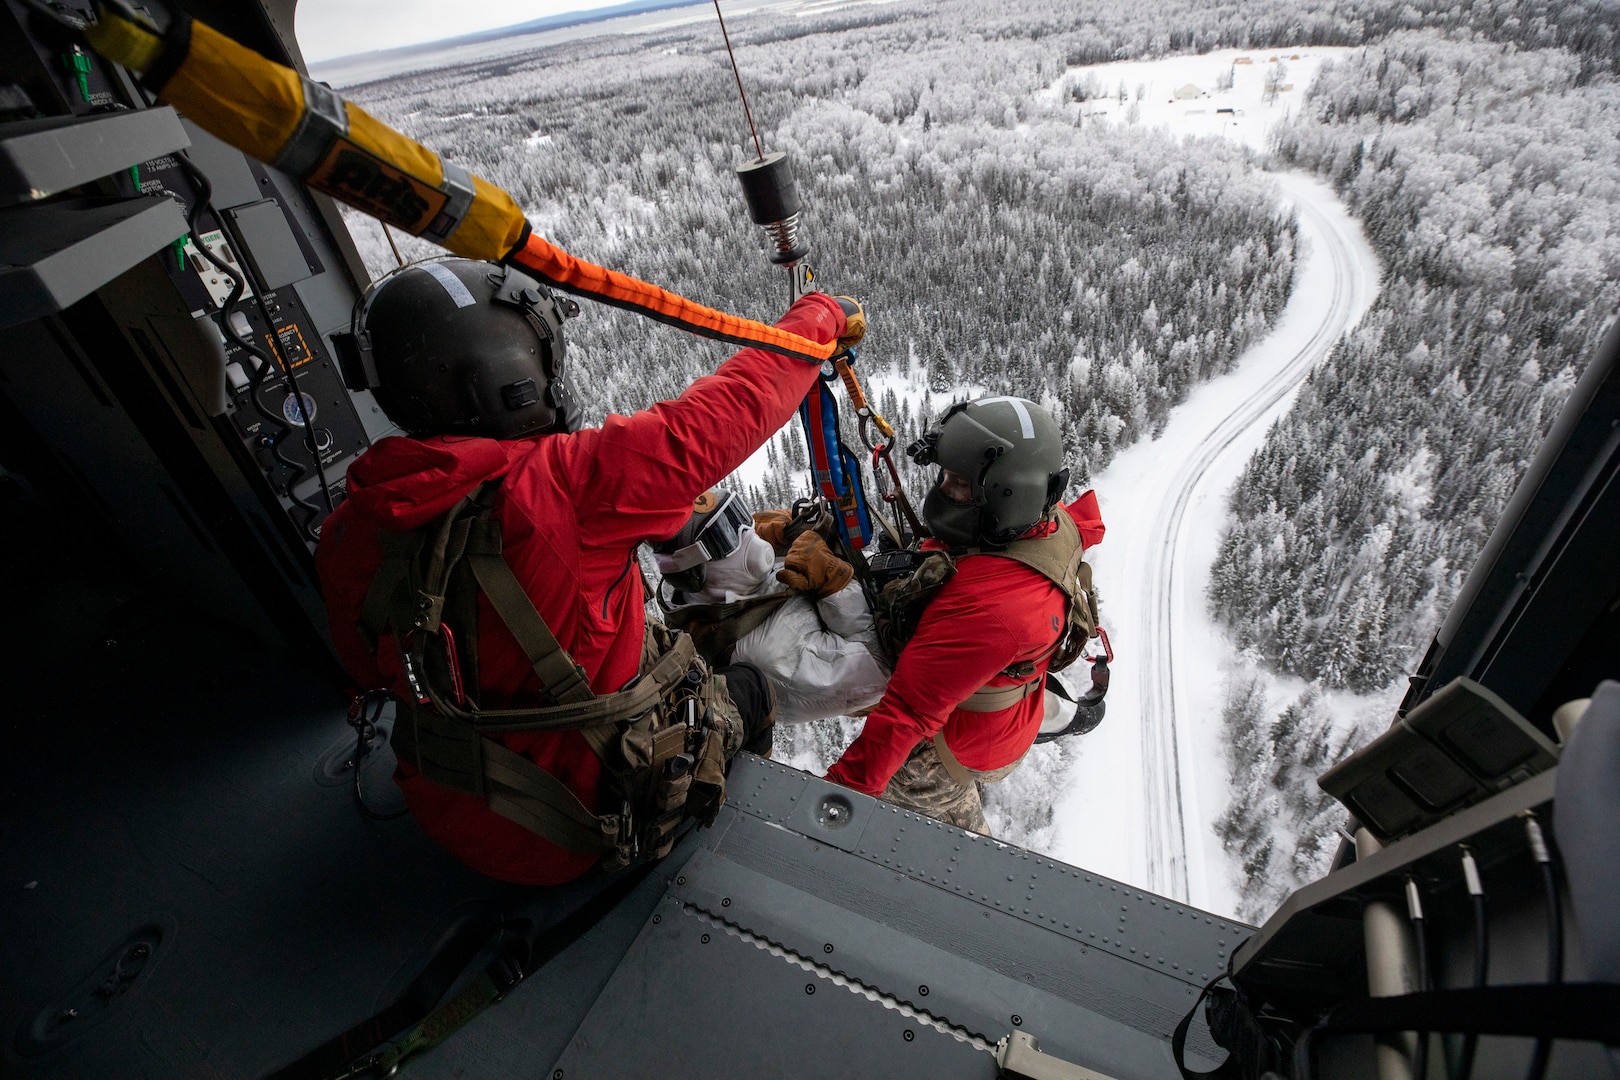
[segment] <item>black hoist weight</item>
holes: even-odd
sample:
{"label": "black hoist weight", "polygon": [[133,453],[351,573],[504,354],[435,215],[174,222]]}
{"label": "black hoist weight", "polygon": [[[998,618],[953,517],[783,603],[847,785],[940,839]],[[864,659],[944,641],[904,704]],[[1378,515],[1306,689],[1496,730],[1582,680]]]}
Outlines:
{"label": "black hoist weight", "polygon": [[791,299],[795,300],[811,291],[813,275],[804,261],[810,252],[810,245],[800,237],[799,229],[802,206],[790,162],[784,152],[776,151],[736,167],[752,221],[764,230],[772,245],[770,261],[787,269],[791,278]]}

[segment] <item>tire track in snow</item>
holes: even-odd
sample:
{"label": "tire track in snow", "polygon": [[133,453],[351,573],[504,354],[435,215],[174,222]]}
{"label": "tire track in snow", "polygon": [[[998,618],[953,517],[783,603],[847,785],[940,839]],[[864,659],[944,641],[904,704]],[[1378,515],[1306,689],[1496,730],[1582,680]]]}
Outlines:
{"label": "tire track in snow", "polygon": [[[1160,505],[1147,534],[1156,551],[1148,577],[1133,589],[1143,614],[1139,654],[1142,756],[1149,888],[1184,902],[1190,900],[1183,748],[1189,744],[1182,729],[1189,715],[1178,692],[1175,655],[1178,633],[1174,608],[1180,582],[1203,568],[1192,566],[1186,552],[1190,536],[1188,511],[1210,469],[1233,444],[1267,420],[1271,410],[1297,387],[1332,348],[1365,306],[1349,238],[1341,229],[1355,225],[1331,220],[1306,198],[1295,197],[1296,210],[1326,250],[1332,269],[1332,299],[1307,342],[1238,409],[1209,419],[1209,428],[1191,453],[1178,464],[1171,485],[1172,499]],[[1288,177],[1279,176],[1279,181],[1287,192]]]}

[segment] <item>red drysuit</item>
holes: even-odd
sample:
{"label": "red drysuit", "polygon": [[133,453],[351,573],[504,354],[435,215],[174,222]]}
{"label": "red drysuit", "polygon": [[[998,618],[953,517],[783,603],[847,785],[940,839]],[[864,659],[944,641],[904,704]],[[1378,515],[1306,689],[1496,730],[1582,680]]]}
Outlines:
{"label": "red drysuit", "polygon": [[[1061,590],[1038,571],[1009,559],[983,555],[961,558],[957,571],[925,609],[911,640],[905,645],[882,700],[867,717],[862,732],[826,774],[830,781],[878,797],[914,747],[943,729],[948,747],[965,767],[986,772],[1018,761],[1033,744],[1043,718],[1043,693],[1034,693],[1008,709],[987,713],[963,711],[956,707],[982,686],[1009,686],[1026,681],[999,675],[1007,667],[1046,656],[1054,647],[1063,629],[1067,603]],[[1101,540],[1104,531],[1094,494],[1089,491],[1065,508],[1076,522],[1087,547]],[[1032,680],[1044,680],[1048,662],[1040,658]]]}
{"label": "red drysuit", "polygon": [[[588,673],[592,690],[601,695],[619,690],[637,674],[644,634],[644,600],[634,549],[641,541],[670,537],[688,520],[695,497],[726,477],[789,419],[817,376],[817,365],[745,348],[677,398],[628,417],[610,416],[601,429],[507,440],[447,436],[381,439],[348,472],[348,498],[324,525],[316,560],[337,653],[358,686],[407,693],[396,649],[386,640],[373,657],[358,631],[358,617],[381,558],[379,532],[415,530],[441,515],[485,480],[505,476],[493,513],[500,520],[505,558],[562,646]],[[414,817],[429,836],[481,873],[522,884],[554,884],[575,878],[596,863],[595,856],[565,851],[488,809],[480,799],[433,784],[403,765],[396,776]],[[478,629],[480,706],[489,710],[542,704],[541,686],[505,625],[480,596]],[[502,740],[562,781],[589,807],[601,813],[601,764],[579,732],[516,734]],[[800,299],[776,325],[821,343],[843,334],[846,319],[837,302],[821,293]]]}

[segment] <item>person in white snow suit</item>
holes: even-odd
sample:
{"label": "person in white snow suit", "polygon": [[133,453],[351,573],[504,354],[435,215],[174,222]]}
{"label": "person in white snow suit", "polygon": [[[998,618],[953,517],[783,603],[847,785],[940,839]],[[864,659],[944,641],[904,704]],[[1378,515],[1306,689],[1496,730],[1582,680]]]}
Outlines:
{"label": "person in white snow suit", "polygon": [[717,488],[696,500],[691,520],[676,536],[655,546],[654,559],[664,579],[660,594],[667,622],[687,630],[707,656],[721,662],[750,664],[763,673],[776,695],[775,723],[796,723],[862,712],[880,700],[890,673],[878,658],[872,616],[861,589],[850,587],[854,568],[835,554],[815,527],[814,507],[796,517],[780,509],[751,514],[739,496]]}

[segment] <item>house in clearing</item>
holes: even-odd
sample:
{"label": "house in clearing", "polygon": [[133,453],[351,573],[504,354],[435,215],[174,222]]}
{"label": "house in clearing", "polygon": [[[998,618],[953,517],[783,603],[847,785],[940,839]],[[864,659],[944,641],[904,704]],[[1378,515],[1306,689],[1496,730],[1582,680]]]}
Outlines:
{"label": "house in clearing", "polygon": [[1233,61],[1234,65],[1252,65],[1252,58],[1244,56],[1246,57],[1239,57]]}
{"label": "house in clearing", "polygon": [[1194,84],[1189,83],[1182,86],[1174,91],[1173,96],[1175,100],[1190,100],[1199,98],[1205,96],[1204,92]]}

